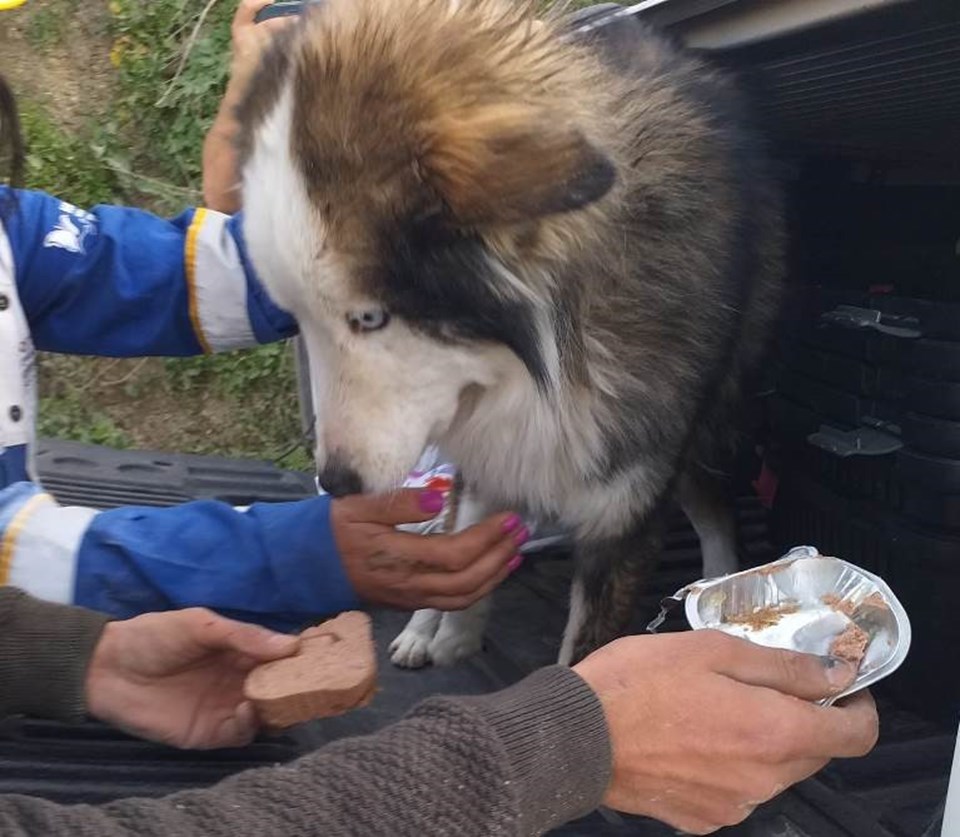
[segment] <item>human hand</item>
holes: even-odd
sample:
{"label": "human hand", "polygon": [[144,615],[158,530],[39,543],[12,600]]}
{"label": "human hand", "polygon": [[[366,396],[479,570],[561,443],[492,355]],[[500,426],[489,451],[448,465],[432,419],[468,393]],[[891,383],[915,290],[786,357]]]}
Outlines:
{"label": "human hand", "polygon": [[204,140],[203,155],[203,186],[204,200],[207,207],[227,214],[237,212],[241,207],[239,184],[240,177],[236,141],[239,128],[234,112],[237,105],[242,99],[266,49],[276,35],[295,21],[291,16],[268,19],[259,23],[255,22],[256,14],[264,7],[270,4],[270,0],[241,0],[232,22],[231,63],[229,81],[217,115]]}
{"label": "human hand", "polygon": [[718,632],[698,631],[681,634],[623,638],[597,651],[573,668],[598,694],[607,720],[613,755],[613,772],[603,804],[621,811],[653,817],[689,833],[705,834],[742,821],[759,805],[822,768],[831,758],[863,756],[874,747],[879,729],[876,708],[868,692],[861,692],[839,705],[828,708],[810,702],[840,692],[851,683],[856,672],[849,664],[809,655],[765,648]]}
{"label": "human hand", "polygon": [[87,709],[92,716],[132,734],[176,747],[202,749],[245,745],[253,739],[259,727],[252,705],[243,698],[243,685],[249,671],[261,663],[292,655],[298,647],[298,638],[272,632],[260,627],[230,620],[200,607],[183,610],[149,614],[107,624],[91,659],[86,678]]}
{"label": "human hand", "polygon": [[431,520],[442,510],[443,496],[439,491],[406,489],[389,494],[376,496],[354,495],[331,501],[331,524],[344,569],[358,595],[368,603],[408,610],[431,608],[442,610],[462,610],[494,590],[520,562],[519,547],[528,539],[528,532],[515,514],[495,515],[459,533],[427,536],[395,530],[397,525]]}
{"label": "human hand", "polygon": [[255,19],[258,12],[265,7],[271,5],[272,0],[241,0],[235,13],[231,28],[231,57],[230,86],[238,96],[245,93],[251,77],[259,65],[262,55],[276,34],[294,23],[296,16],[270,18],[259,23]]}

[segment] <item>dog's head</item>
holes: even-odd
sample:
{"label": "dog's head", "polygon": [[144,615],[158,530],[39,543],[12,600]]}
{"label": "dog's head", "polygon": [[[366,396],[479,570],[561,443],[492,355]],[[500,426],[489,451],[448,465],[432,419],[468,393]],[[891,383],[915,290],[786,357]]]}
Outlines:
{"label": "dog's head", "polygon": [[297,317],[310,355],[317,422],[317,463],[324,486],[333,493],[388,489],[399,482],[429,441],[440,440],[494,388],[548,388],[560,373],[553,305],[556,266],[585,245],[617,178],[615,166],[598,141],[580,90],[596,69],[586,55],[562,42],[551,25],[542,26],[507,0],[327,0],[267,57],[240,113],[243,125],[245,232],[251,258],[273,298]]}

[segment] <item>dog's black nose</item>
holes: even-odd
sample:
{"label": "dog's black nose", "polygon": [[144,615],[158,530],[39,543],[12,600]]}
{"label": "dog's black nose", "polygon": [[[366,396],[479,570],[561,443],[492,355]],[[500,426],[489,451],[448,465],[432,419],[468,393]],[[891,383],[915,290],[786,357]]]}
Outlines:
{"label": "dog's black nose", "polygon": [[342,497],[348,495],[361,493],[363,486],[362,481],[358,473],[339,459],[335,457],[329,460],[318,476],[318,480],[324,491],[335,497]]}

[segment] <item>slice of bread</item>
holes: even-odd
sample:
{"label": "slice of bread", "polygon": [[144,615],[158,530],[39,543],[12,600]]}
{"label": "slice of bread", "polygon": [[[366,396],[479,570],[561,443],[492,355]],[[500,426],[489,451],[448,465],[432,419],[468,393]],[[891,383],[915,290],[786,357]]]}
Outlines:
{"label": "slice of bread", "polygon": [[339,715],[369,703],[376,689],[377,665],[370,618],[362,612],[348,612],[303,632],[299,651],[292,657],[263,664],[250,672],[245,683],[245,695],[254,705],[263,724],[276,730],[314,719]]}

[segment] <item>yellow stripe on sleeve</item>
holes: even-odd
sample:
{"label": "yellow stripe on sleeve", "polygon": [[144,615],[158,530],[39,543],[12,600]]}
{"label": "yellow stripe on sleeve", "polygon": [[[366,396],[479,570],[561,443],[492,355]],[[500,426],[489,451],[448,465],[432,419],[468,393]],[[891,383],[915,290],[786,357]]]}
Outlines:
{"label": "yellow stripe on sleeve", "polygon": [[196,279],[197,252],[199,235],[207,216],[207,210],[203,208],[198,208],[188,230],[185,248],[185,270],[188,293],[189,317],[200,346],[205,354],[213,353],[210,344],[203,330],[200,318],[197,294]]}
{"label": "yellow stripe on sleeve", "polygon": [[14,555],[17,540],[28,519],[38,506],[53,499],[48,494],[42,493],[33,496],[16,512],[6,530],[0,543],[0,586],[5,585],[9,577]]}

